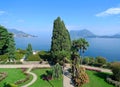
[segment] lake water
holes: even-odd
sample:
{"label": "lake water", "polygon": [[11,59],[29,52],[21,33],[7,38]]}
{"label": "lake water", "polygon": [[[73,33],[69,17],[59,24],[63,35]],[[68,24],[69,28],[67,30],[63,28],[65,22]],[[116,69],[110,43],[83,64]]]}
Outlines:
{"label": "lake water", "polygon": [[[87,42],[88,41],[90,45],[88,49],[85,53],[85,56],[91,56],[95,57],[97,56],[101,56],[105,57],[108,61],[120,61],[120,39],[114,38],[87,38]],[[26,48],[29,42],[30,44],[31,42],[33,49],[34,50],[50,50],[51,40],[51,38],[40,38],[36,37],[38,38],[34,37],[36,38],[15,38],[16,46],[16,48],[19,48],[26,49]]]}

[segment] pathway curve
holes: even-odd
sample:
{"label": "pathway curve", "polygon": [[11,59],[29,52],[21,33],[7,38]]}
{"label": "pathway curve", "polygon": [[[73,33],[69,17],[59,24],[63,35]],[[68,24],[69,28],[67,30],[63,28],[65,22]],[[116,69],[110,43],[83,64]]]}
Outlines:
{"label": "pathway curve", "polygon": [[44,67],[50,67],[50,65],[48,64],[33,64],[35,65],[31,64],[26,64],[28,65],[0,65],[0,68],[27,68],[29,69],[25,72],[27,73],[33,76],[33,77],[32,81],[27,84],[23,86],[20,87],[28,87],[34,83],[37,79],[37,75],[32,72],[29,72],[33,69],[31,68]]}
{"label": "pathway curve", "polygon": [[33,77],[32,81],[27,84],[23,86],[20,87],[28,87],[34,83],[37,79],[37,75],[29,71],[31,71],[33,67],[32,65],[27,71],[26,73],[31,74]]}

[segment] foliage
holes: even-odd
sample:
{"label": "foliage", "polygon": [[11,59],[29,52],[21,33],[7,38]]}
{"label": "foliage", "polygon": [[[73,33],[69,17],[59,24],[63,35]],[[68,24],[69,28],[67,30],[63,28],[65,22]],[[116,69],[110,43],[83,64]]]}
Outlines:
{"label": "foliage", "polygon": [[0,25],[0,55],[6,53],[7,52],[8,44],[8,38],[9,34],[6,28]]}
{"label": "foliage", "polygon": [[96,66],[104,66],[102,65],[106,64],[106,59],[100,56],[98,56],[98,58],[97,56],[95,60],[96,62]]}
{"label": "foliage", "polygon": [[40,54],[33,54],[35,55],[31,54],[33,55],[28,56],[27,61],[42,61],[42,60],[39,55]]}
{"label": "foliage", "polygon": [[[51,49],[50,49],[52,56],[53,60],[58,60],[60,59],[56,57],[60,54],[58,53],[63,53],[59,51],[66,51],[68,54],[68,51],[70,56],[71,43],[70,36],[68,31],[65,26],[64,22],[62,21],[60,17],[58,17],[54,22],[53,28],[53,32],[51,45]],[[56,61],[55,61],[53,62],[58,62]]]}
{"label": "foliage", "polygon": [[62,50],[64,51],[58,51],[52,54],[53,59],[52,60],[53,62],[58,63],[59,62],[62,66],[64,64],[65,60],[69,58],[70,57],[69,52]]}
{"label": "foliage", "polygon": [[19,52],[15,52],[16,61],[17,60],[19,60],[25,55]]}
{"label": "foliage", "polygon": [[32,51],[32,47],[30,43],[29,43],[27,48],[26,51],[27,51],[25,55],[26,59],[31,55],[33,54]]}
{"label": "foliage", "polygon": [[111,68],[113,73],[113,75],[115,79],[115,80],[120,81],[120,62],[115,62],[111,64]]}
{"label": "foliage", "polygon": [[88,66],[89,62],[89,57],[85,57],[83,60],[83,64],[87,64]]}
{"label": "foliage", "polygon": [[53,78],[57,78],[57,79],[61,77],[62,73],[62,68],[59,64],[58,62],[57,64],[52,67],[52,76]]}
{"label": "foliage", "polygon": [[50,70],[49,72],[47,69],[46,74],[41,75],[41,77],[42,79],[47,81],[52,80],[52,71]]}
{"label": "foliage", "polygon": [[0,61],[6,61],[8,58],[8,54],[3,54],[5,55],[0,55]]}
{"label": "foliage", "polygon": [[83,58],[83,64],[94,66],[95,62],[95,58],[87,56]]}
{"label": "foliage", "polygon": [[85,51],[86,50],[87,50],[88,45],[89,47],[89,43],[83,38],[79,38],[81,39],[73,40],[72,43],[72,51],[74,52],[76,52],[80,53],[81,57],[81,65],[82,63],[82,56],[84,55],[82,55]]}
{"label": "foliage", "polygon": [[13,35],[12,33],[9,33],[8,44],[8,56],[9,62],[12,61],[14,61],[16,57],[15,58],[15,53],[16,47],[15,49],[15,44],[14,40]]}
{"label": "foliage", "polygon": [[41,59],[43,59],[45,62],[46,60],[49,61],[51,60],[51,55],[49,51],[42,51],[38,52],[38,53]]}
{"label": "foliage", "polygon": [[120,82],[118,81],[112,80],[109,76],[106,80],[108,83],[114,85],[116,87],[120,87]]}
{"label": "foliage", "polygon": [[77,68],[76,72],[76,76],[74,77],[75,85],[78,87],[80,87],[84,84],[89,82],[89,78],[85,71],[85,68],[77,66],[76,70]]}

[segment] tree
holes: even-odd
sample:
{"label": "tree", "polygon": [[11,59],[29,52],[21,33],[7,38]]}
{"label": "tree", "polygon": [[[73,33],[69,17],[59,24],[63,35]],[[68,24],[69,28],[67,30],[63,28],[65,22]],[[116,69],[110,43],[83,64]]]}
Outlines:
{"label": "tree", "polygon": [[79,87],[88,82],[89,80],[89,79],[86,73],[85,74],[85,69],[83,69],[83,68],[79,66],[79,57],[80,57],[79,53],[82,51],[84,54],[84,50],[87,48],[85,47],[89,45],[84,45],[83,43],[87,44],[85,42],[81,42],[84,40],[79,39],[77,40],[73,40],[71,49],[72,51],[71,60],[72,58],[72,77],[75,83],[75,86]]}
{"label": "tree", "polygon": [[120,81],[120,62],[115,62],[111,64],[111,68],[113,73],[113,75],[115,79],[115,80]]}
{"label": "tree", "polygon": [[70,56],[71,43],[70,36],[68,31],[65,26],[64,22],[62,21],[60,17],[58,17],[54,22],[53,29],[53,33],[52,38],[51,47],[50,51],[53,58],[53,60],[58,60],[59,62],[59,59],[57,55],[62,51],[66,51],[64,52],[69,53]]}
{"label": "tree", "polygon": [[87,64],[88,66],[89,62],[89,57],[85,57],[83,60],[83,64]]}
{"label": "tree", "polygon": [[62,67],[58,64],[60,63],[55,63],[57,64],[53,66],[52,71],[52,77],[54,78],[58,78],[56,79],[60,78],[61,74],[62,76]]}
{"label": "tree", "polygon": [[16,47],[15,49],[15,44],[14,40],[13,35],[12,33],[9,33],[8,42],[8,57],[9,61],[14,61],[15,59],[15,53]]}
{"label": "tree", "polygon": [[72,51],[73,49],[75,53],[75,51],[79,53],[80,53],[81,57],[81,65],[82,63],[82,58],[85,51],[86,50],[87,50],[88,45],[89,47],[89,43],[83,38],[81,38],[77,40],[73,40],[72,45]]}
{"label": "tree", "polygon": [[31,55],[33,54],[32,47],[33,46],[29,43],[27,48],[26,51],[27,51],[25,57],[27,58]]}
{"label": "tree", "polygon": [[75,86],[80,87],[84,84],[89,82],[89,78],[85,71],[85,68],[83,67],[76,66],[78,67],[76,67],[77,71],[76,69],[77,73],[76,71],[76,77],[74,78],[75,84]]}
{"label": "tree", "polygon": [[6,28],[0,25],[0,55],[1,55],[7,52],[8,44],[8,38],[9,34]]}
{"label": "tree", "polygon": [[106,59],[100,56],[98,56],[98,58],[97,56],[95,60],[97,65],[100,66],[104,66],[102,65],[106,64]]}

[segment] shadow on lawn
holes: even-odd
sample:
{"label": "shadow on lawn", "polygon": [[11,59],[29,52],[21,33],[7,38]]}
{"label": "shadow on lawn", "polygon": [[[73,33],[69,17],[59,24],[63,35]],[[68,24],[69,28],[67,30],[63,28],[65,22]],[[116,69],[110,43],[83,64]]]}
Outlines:
{"label": "shadow on lawn", "polygon": [[94,72],[94,75],[103,79],[106,80],[107,77],[110,76],[109,74],[101,72]]}
{"label": "shadow on lawn", "polygon": [[54,87],[54,85],[49,81],[52,80],[52,72],[47,70],[46,73],[47,74],[44,74],[40,75],[40,79],[44,79],[43,80],[48,82],[51,86],[52,87]]}

